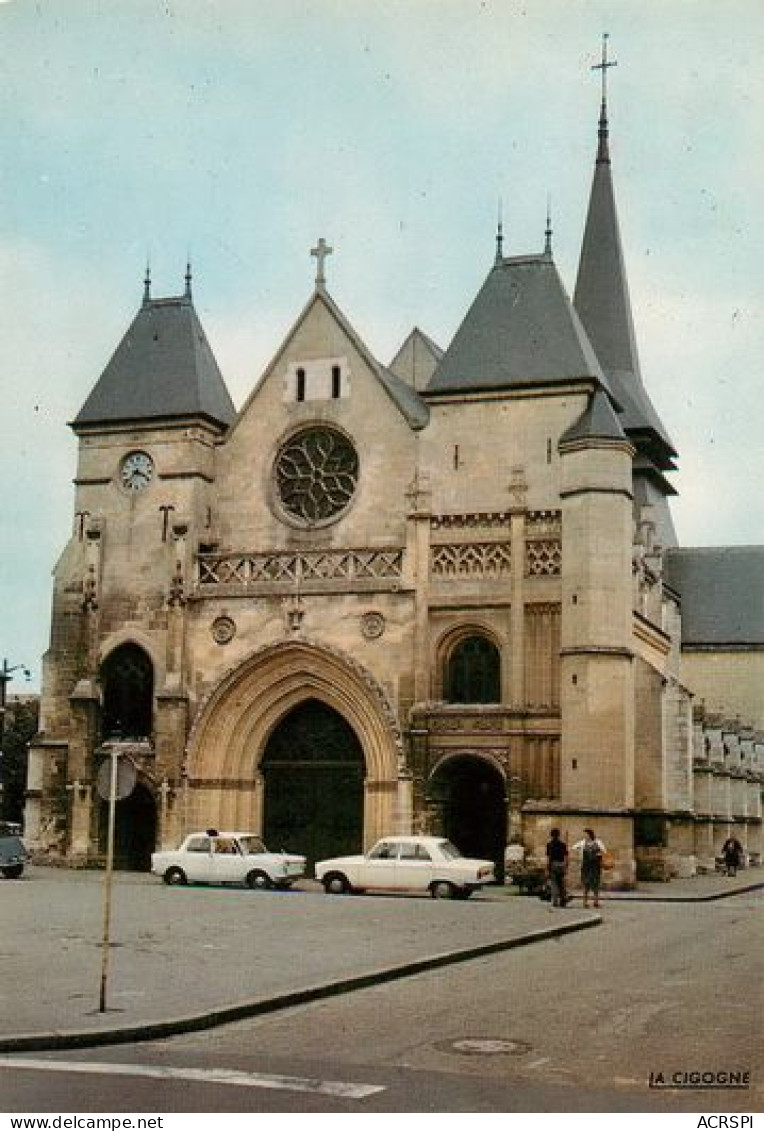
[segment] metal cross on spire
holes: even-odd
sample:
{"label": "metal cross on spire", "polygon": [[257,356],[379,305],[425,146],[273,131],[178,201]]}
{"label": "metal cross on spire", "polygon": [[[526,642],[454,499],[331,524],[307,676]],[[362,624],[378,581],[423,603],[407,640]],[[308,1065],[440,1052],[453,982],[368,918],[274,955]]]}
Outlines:
{"label": "metal cross on spire", "polygon": [[553,234],[551,212],[551,193],[547,193],[547,200],[546,224],[545,233],[545,242],[544,255],[551,257],[552,253],[552,238]]}
{"label": "metal cross on spire", "polygon": [[503,202],[500,196],[498,203],[498,217],[496,241],[496,247],[495,264],[500,265],[503,258]]}
{"label": "metal cross on spire", "polygon": [[325,285],[324,263],[327,256],[333,253],[333,248],[326,243],[325,239],[322,236],[318,241],[317,246],[311,249],[311,255],[317,259],[316,282],[317,289],[323,289]]}
{"label": "metal cross on spire", "polygon": [[592,65],[591,70],[601,70],[602,94],[602,103],[606,106],[607,98],[607,70],[612,67],[617,66],[617,61],[612,61],[607,59],[607,48],[609,36],[608,33],[603,33],[602,42],[602,56],[601,60],[598,64]]}
{"label": "metal cross on spire", "polygon": [[602,42],[602,57],[600,63],[592,65],[591,69],[601,71],[602,96],[598,135],[599,139],[597,158],[597,164],[609,163],[607,103],[607,73],[608,69],[617,65],[617,61],[609,60],[607,56],[608,34],[604,32]]}

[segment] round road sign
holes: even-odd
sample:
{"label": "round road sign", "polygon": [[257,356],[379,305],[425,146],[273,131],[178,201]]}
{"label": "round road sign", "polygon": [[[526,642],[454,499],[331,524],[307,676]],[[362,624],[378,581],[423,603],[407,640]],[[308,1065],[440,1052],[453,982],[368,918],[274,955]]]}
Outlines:
{"label": "round road sign", "polygon": [[[124,755],[118,756],[117,768],[115,800],[122,800],[130,796],[135,786],[137,774],[134,763]],[[111,787],[111,757],[109,756],[102,762],[97,775],[96,786],[99,796],[106,801],[110,801]]]}

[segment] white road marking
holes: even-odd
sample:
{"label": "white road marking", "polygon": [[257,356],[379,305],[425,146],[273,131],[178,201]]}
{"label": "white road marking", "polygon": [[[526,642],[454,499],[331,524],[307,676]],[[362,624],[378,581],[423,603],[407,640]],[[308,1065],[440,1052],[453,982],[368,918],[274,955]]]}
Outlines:
{"label": "white road marking", "polygon": [[87,1062],[34,1059],[9,1056],[0,1058],[0,1068],[24,1069],[39,1071],[124,1076],[166,1080],[179,1080],[235,1086],[285,1090],[320,1094],[349,1099],[362,1099],[384,1090],[385,1086],[277,1075],[259,1074],[221,1068],[205,1069],[183,1068],[107,1062]]}

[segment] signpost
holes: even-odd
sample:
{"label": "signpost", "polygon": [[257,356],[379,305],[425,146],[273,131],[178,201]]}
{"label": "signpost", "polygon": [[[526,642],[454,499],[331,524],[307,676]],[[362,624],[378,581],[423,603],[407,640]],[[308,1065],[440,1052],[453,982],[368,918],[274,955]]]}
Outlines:
{"label": "signpost", "polygon": [[133,762],[118,749],[117,744],[110,744],[108,751],[110,757],[105,759],[100,766],[96,783],[97,792],[102,799],[108,801],[107,855],[104,882],[102,948],[102,962],[99,1007],[99,1012],[104,1013],[107,1008],[107,987],[110,938],[111,902],[115,828],[116,802],[127,797],[132,793],[136,779],[136,770]]}

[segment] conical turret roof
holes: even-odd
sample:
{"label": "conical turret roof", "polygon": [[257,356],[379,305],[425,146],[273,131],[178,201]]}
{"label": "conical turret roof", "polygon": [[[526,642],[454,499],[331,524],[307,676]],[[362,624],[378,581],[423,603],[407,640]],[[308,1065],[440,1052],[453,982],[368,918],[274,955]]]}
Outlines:
{"label": "conical turret roof", "polygon": [[610,392],[609,384],[578,317],[565,291],[551,256],[546,254],[504,258],[499,256],[436,369],[426,391],[430,395],[505,389],[536,388],[582,380],[593,380]]}
{"label": "conical turret roof", "polygon": [[586,408],[579,419],[563,433],[560,439],[561,446],[579,441],[599,440],[620,441],[627,441],[619,417],[610,400],[603,390],[597,389],[590,399]]}
{"label": "conical turret roof", "polygon": [[196,312],[187,285],[186,294],[177,297],[152,299],[147,295],[128,330],[72,424],[74,430],[97,425],[177,418],[200,417],[226,429],[236,417],[235,409]]}

